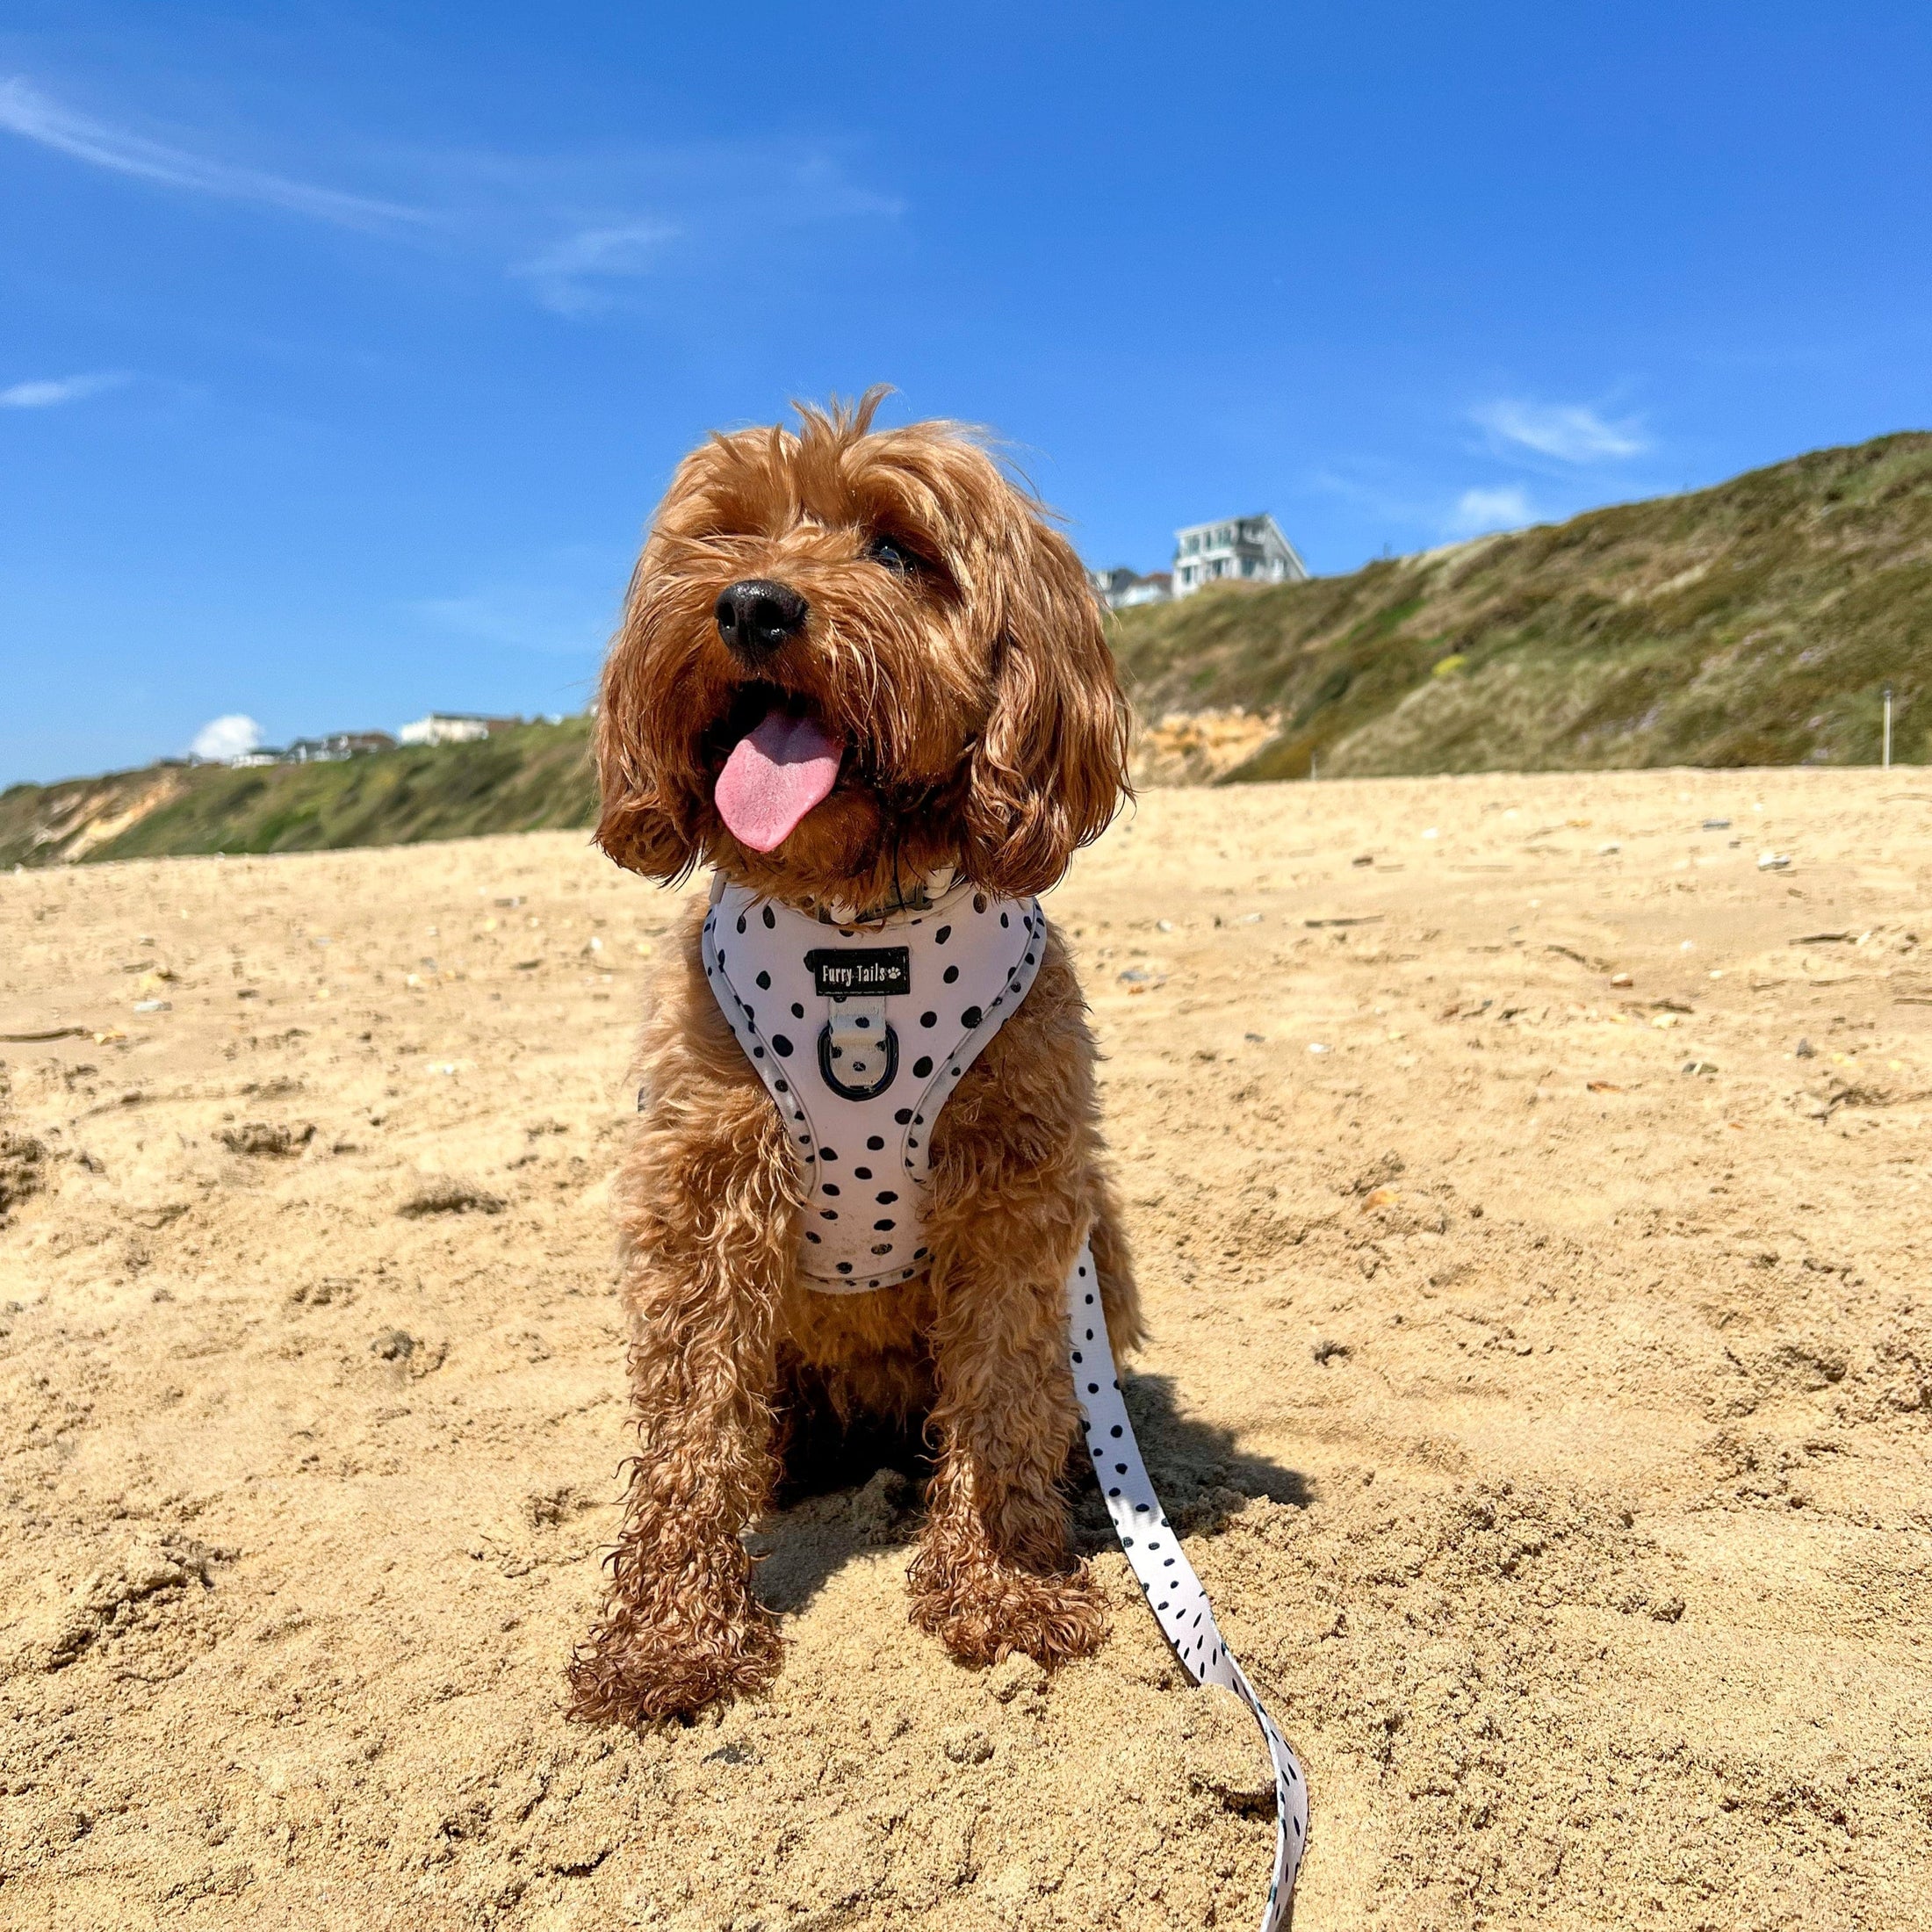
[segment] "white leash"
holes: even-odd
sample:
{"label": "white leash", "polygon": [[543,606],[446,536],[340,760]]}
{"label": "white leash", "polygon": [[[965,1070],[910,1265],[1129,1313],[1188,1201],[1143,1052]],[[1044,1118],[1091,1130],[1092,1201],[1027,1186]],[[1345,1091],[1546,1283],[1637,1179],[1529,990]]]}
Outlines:
{"label": "white leash", "polygon": [[1306,1841],[1308,1814],[1306,1781],[1299,1763],[1223,1641],[1203,1588],[1167,1521],[1137,1448],[1107,1331],[1090,1246],[1085,1242],[1068,1284],[1070,1359],[1085,1423],[1087,1449],[1125,1555],[1165,1637],[1193,1682],[1217,1683],[1233,1691],[1250,1709],[1264,1736],[1272,1764],[1276,1788],[1277,1837],[1272,1882],[1261,1921],[1261,1932],[1274,1932],[1286,1922]]}

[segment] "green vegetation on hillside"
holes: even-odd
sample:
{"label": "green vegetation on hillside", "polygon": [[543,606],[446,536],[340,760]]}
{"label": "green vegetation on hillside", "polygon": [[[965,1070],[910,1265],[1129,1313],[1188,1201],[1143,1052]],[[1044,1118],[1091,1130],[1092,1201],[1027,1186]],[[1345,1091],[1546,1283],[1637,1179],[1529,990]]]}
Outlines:
{"label": "green vegetation on hillside", "polygon": [[588,754],[588,719],[515,727],[475,743],[398,749],[339,762],[254,768],[164,767],[47,786],[18,785],[0,795],[0,866],[213,853],[256,854],[407,843],[501,832],[589,826],[596,817],[596,783]]}
{"label": "green vegetation on hillside", "polygon": [[1493,770],[1878,762],[1882,686],[1895,688],[1894,759],[1918,762],[1932,751],[1932,436],[1914,432],[1806,456],[1698,493],[1594,511],[1570,521],[1369,566],[1351,575],[1265,589],[1229,588],[1122,613],[1109,629],[1141,717],[1224,708],[1280,715],[1278,732],[1232,773],[1232,779],[1305,778],[1315,756],[1323,776]]}

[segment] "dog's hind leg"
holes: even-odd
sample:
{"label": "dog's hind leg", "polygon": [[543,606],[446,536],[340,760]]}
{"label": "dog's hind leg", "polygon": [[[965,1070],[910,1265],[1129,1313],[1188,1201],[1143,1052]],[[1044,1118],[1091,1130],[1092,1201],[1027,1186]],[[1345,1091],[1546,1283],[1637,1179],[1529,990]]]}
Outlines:
{"label": "dog's hind leg", "polygon": [[751,1590],[751,1562],[739,1535],[766,1504],[773,1482],[778,1314],[796,1217],[782,1133],[762,1091],[741,1071],[742,1057],[727,1034],[721,1052],[696,1029],[658,1061],[653,1099],[622,1171],[617,1192],[625,1251],[622,1287],[631,1332],[629,1365],[638,1445],[604,1611],[570,1667],[574,1712],[586,1719],[646,1721],[687,1712],[768,1684],[779,1665],[776,1621]]}
{"label": "dog's hind leg", "polygon": [[1091,1651],[1107,1633],[1104,1604],[1088,1567],[1071,1557],[1062,1481],[1079,1425],[1065,1345],[1064,1279],[1072,1258],[1063,1244],[1013,1231],[1025,1244],[1018,1252],[954,1260],[934,1335],[940,1393],[931,1417],[941,1464],[929,1489],[927,1526],[911,1574],[914,1623],[938,1636],[963,1662],[988,1664],[1020,1650],[1049,1665]]}

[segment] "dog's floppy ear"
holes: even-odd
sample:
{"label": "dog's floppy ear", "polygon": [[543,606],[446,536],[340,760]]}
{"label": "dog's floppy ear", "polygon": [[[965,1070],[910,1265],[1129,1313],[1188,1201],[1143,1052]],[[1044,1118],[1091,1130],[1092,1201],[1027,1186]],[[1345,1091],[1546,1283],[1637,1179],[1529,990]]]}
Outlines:
{"label": "dog's floppy ear", "polygon": [[1019,897],[1045,890],[1061,878],[1075,851],[1099,835],[1130,789],[1127,768],[1129,722],[1096,597],[1071,544],[1030,512],[1025,512],[995,588],[1003,616],[994,648],[995,697],[985,724],[969,756],[962,816],[962,867],[971,882],[998,897]]}
{"label": "dog's floppy ear", "polygon": [[679,793],[653,749],[647,729],[652,696],[643,678],[642,613],[635,577],[624,624],[613,642],[600,682],[595,745],[601,803],[595,842],[619,865],[649,877],[671,882],[689,870],[695,851],[673,804]]}

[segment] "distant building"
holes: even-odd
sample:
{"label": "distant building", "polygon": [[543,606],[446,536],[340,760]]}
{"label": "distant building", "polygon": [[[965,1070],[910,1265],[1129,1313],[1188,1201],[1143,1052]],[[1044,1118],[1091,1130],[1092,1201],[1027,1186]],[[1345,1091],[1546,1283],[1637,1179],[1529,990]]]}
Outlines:
{"label": "distant building", "polygon": [[382,731],[328,733],[319,738],[298,739],[281,754],[282,761],[295,763],[339,761],[394,748],[398,740]]}
{"label": "distant building", "polygon": [[1213,580],[1274,583],[1305,580],[1308,575],[1308,568],[1270,515],[1264,513],[1177,530],[1171,595],[1177,598],[1191,595]]}
{"label": "distant building", "polygon": [[1117,566],[1110,570],[1096,570],[1089,573],[1094,589],[1109,609],[1116,610],[1146,603],[1166,601],[1171,595],[1171,577],[1165,572],[1143,575],[1126,566]]}
{"label": "distant building", "polygon": [[281,762],[285,753],[278,748],[261,746],[234,755],[226,761],[232,768],[252,768],[270,766]]}
{"label": "distant building", "polygon": [[398,735],[402,745],[435,745],[476,741],[521,724],[523,719],[512,717],[488,717],[478,715],[431,713],[421,719],[402,726]]}

